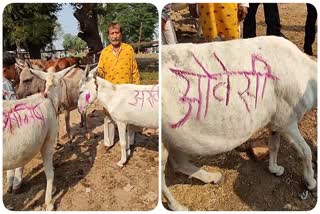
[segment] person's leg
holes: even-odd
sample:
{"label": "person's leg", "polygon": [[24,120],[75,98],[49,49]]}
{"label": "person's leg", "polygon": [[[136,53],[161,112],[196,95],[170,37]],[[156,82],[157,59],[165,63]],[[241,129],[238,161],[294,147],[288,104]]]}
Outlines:
{"label": "person's leg", "polygon": [[264,3],[263,5],[264,9],[265,21],[267,25],[267,27],[266,34],[269,35],[281,36],[281,32],[280,29],[281,29],[279,12],[277,3]]}
{"label": "person's leg", "polygon": [[204,37],[207,42],[212,41],[217,38],[219,32],[217,32],[217,24],[215,12],[215,3],[199,3],[198,5],[199,13],[199,17],[201,29]]}
{"label": "person's leg", "polygon": [[255,19],[256,14],[259,4],[260,3],[251,3],[249,4],[248,13],[245,19],[244,18],[243,27],[243,38],[251,38],[256,36],[256,17]]}
{"label": "person's leg", "polygon": [[315,40],[316,28],[317,12],[315,7],[311,4],[307,3],[307,15],[305,27],[304,49],[304,52],[308,54],[309,55],[313,55],[312,48],[312,44],[313,44]]}
{"label": "person's leg", "polygon": [[222,40],[226,40],[239,39],[238,17],[238,4],[236,3],[215,3],[214,6],[213,10],[211,11],[215,17],[216,23],[215,23],[217,30],[218,35],[221,39]]}

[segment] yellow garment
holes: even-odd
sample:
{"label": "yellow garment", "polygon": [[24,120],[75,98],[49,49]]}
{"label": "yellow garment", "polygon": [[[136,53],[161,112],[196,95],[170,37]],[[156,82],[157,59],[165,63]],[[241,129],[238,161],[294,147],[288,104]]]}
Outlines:
{"label": "yellow garment", "polygon": [[100,76],[114,84],[125,84],[127,83],[140,84],[140,77],[136,61],[134,56],[134,52],[133,48],[129,45],[122,42],[120,50],[117,57],[113,52],[113,48],[111,44],[103,49],[100,56],[98,66],[98,72]]}
{"label": "yellow garment", "polygon": [[235,39],[239,38],[238,18],[237,15],[238,10],[237,3],[199,3],[200,20],[201,24],[203,33],[203,35],[206,39],[211,40],[215,39],[219,35],[223,39],[229,40],[231,39]]}

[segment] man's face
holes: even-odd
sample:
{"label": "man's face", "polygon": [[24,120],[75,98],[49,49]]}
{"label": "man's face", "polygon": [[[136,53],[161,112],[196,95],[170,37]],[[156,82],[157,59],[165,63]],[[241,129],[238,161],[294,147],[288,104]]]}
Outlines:
{"label": "man's face", "polygon": [[116,26],[112,27],[110,27],[109,30],[108,38],[110,42],[113,46],[119,46],[121,42],[122,38],[122,35],[120,31],[120,28]]}

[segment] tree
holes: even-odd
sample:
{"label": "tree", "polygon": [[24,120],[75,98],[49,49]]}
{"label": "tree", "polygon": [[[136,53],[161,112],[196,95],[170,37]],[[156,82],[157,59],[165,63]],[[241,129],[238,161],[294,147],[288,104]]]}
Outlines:
{"label": "tree", "polygon": [[[77,36],[85,41],[92,52],[99,52],[103,47],[101,40],[106,41],[107,39],[107,25],[113,21],[117,21],[121,24],[123,31],[123,41],[128,42],[138,42],[140,26],[142,25],[142,41],[151,41],[157,27],[158,17],[158,12],[156,7],[152,4],[138,3],[133,4],[121,3],[96,4],[92,3],[74,3],[72,4],[75,9],[74,15],[80,24],[80,31]],[[100,30],[101,34],[98,34]]]}
{"label": "tree", "polygon": [[70,34],[65,34],[63,37],[63,48],[67,50],[68,49],[73,49],[77,51],[81,51],[80,50],[85,48],[86,47],[86,43],[81,39],[77,36],[74,36]]}
{"label": "tree", "polygon": [[154,5],[145,3],[134,3],[129,4],[125,3],[110,3],[106,4],[100,4],[98,8],[99,20],[99,28],[102,33],[104,42],[107,38],[107,25],[113,21],[117,21],[122,27],[123,33],[123,40],[127,42],[139,42],[139,32],[141,24],[142,27],[141,41],[149,41],[153,40],[153,36],[157,28],[158,20],[158,13],[157,9]]}
{"label": "tree", "polygon": [[77,3],[72,5],[75,7],[74,17],[78,20],[80,24],[80,28],[81,32],[78,33],[78,37],[85,41],[89,47],[89,51],[95,53],[101,50],[103,47],[100,36],[99,37],[98,26],[97,5],[96,3]]}
{"label": "tree", "polygon": [[62,4],[52,3],[14,3],[6,6],[3,13],[3,28],[4,46],[4,50],[8,50],[17,49],[23,48],[29,51],[32,58],[41,58],[40,50],[44,48],[53,41],[56,37],[56,33],[55,29],[59,29],[57,21],[56,13],[62,8]]}

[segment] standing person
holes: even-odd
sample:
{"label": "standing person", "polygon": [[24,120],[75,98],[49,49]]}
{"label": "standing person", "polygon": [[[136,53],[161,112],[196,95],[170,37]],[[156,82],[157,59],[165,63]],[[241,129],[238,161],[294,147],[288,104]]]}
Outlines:
{"label": "standing person", "polygon": [[313,55],[312,46],[315,40],[316,28],[317,12],[315,7],[311,4],[307,3],[307,15],[305,27],[304,47],[304,52],[307,54],[312,56]]}
{"label": "standing person", "polygon": [[175,31],[173,24],[173,23],[170,17],[171,8],[172,4],[168,4],[163,8],[161,16],[161,23],[162,41],[162,45],[167,44],[178,44]]}
{"label": "standing person", "polygon": [[[112,83],[117,84],[140,84],[140,75],[138,69],[137,63],[134,55],[134,51],[132,47],[128,44],[122,42],[122,30],[120,25],[116,22],[112,22],[108,27],[108,32],[107,32],[110,45],[103,49],[100,56],[98,64],[98,74],[105,79]],[[105,109],[106,116],[104,120],[104,144],[107,151],[114,143],[115,123]]]}
{"label": "standing person", "polygon": [[[200,23],[202,30],[204,38],[208,41],[213,41],[217,39],[226,40],[237,39],[240,37],[239,30],[239,23],[243,20],[247,13],[247,7],[242,4],[234,3],[201,3],[198,4]],[[194,14],[194,12],[190,11],[191,14]],[[193,7],[189,7],[190,9]]]}
{"label": "standing person", "polygon": [[[8,52],[4,52],[3,57],[3,100],[15,100],[17,99],[15,90],[11,82],[13,80],[15,80],[15,76],[16,74],[15,69],[15,65],[16,61],[14,56]],[[23,167],[18,167],[20,168],[9,170],[8,169],[7,174],[8,191],[10,194],[13,190],[14,193],[18,193],[21,188],[22,183]]]}
{"label": "standing person", "polygon": [[[265,22],[267,25],[266,35],[268,35],[283,36],[280,30],[281,29],[279,13],[278,7],[277,3],[263,3]],[[250,3],[248,13],[244,21],[243,26],[243,38],[249,38],[256,37],[256,14],[260,3]]]}

